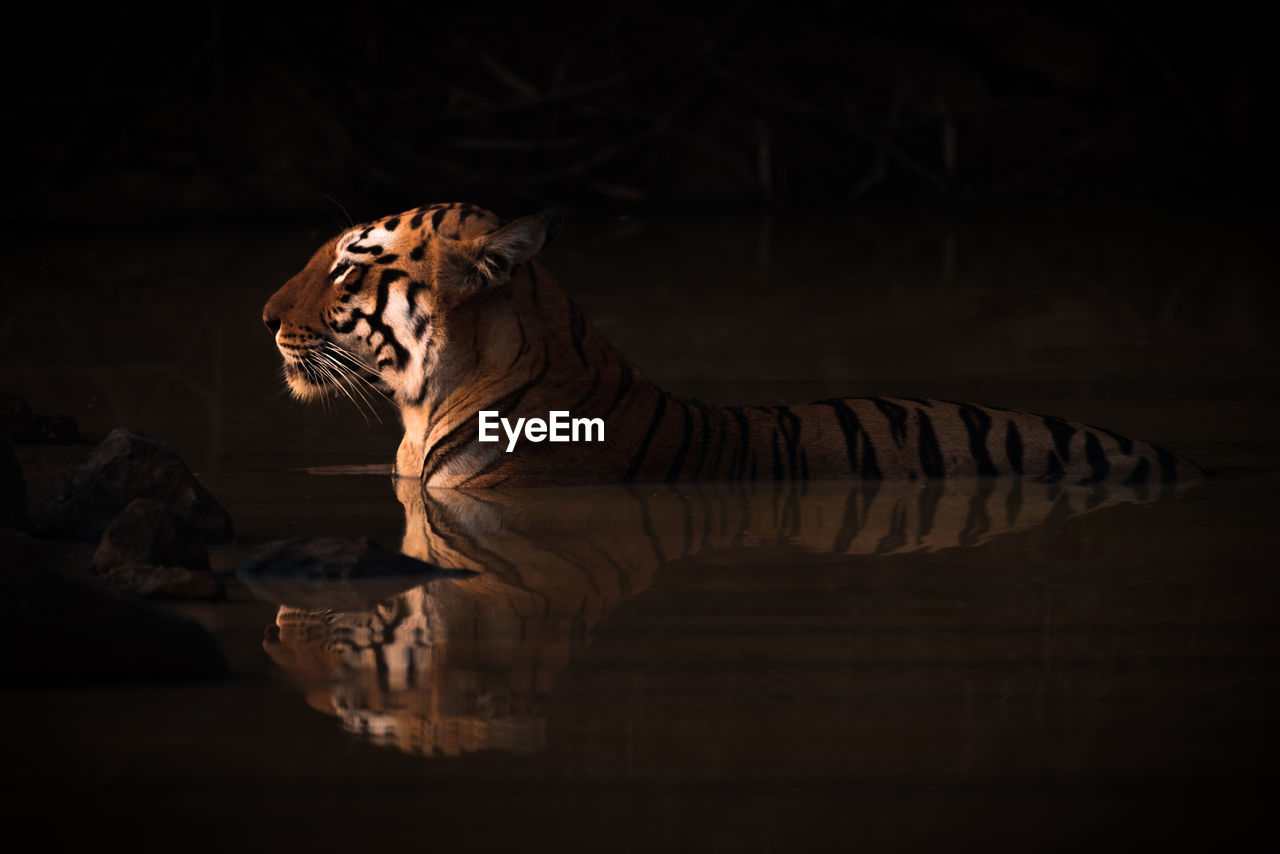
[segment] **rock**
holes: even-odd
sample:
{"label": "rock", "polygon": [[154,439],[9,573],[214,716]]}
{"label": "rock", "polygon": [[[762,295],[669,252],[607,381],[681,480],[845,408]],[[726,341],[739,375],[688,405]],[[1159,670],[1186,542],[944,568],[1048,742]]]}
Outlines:
{"label": "rock", "polygon": [[100,539],[109,523],[135,498],[144,497],[166,502],[176,514],[191,523],[208,542],[225,542],[232,537],[230,516],[195,477],[179,456],[160,440],[135,429],[114,429],[81,465],[59,478],[49,495],[31,507],[31,529],[40,536],[90,540]]}
{"label": "rock", "polygon": [[75,419],[69,415],[41,414],[33,412],[21,396],[10,394],[0,394],[0,431],[16,444],[75,444],[81,441]]}
{"label": "rock", "polygon": [[48,546],[16,534],[0,534],[0,637],[0,679],[5,686],[93,681],[179,680],[223,677],[229,669],[213,638],[194,621],[155,611],[136,600],[119,598],[103,588],[47,568],[53,558],[40,550]]}
{"label": "rock", "polygon": [[225,599],[225,589],[219,578],[210,572],[177,567],[140,564],[115,565],[103,575],[112,583],[143,598],[218,600]]}
{"label": "rock", "polygon": [[386,550],[370,538],[295,537],[271,542],[254,551],[237,569],[239,578],[267,578],[346,579],[398,576],[431,577],[454,573],[404,554]]}
{"label": "rock", "polygon": [[135,498],[107,525],[93,559],[93,567],[104,576],[117,567],[137,564],[198,570],[208,573],[210,569],[208,551],[201,533],[195,526],[174,512],[165,502],[150,498]]}
{"label": "rock", "polygon": [[400,553],[387,551],[370,539],[318,538],[291,538],[268,543],[254,552],[238,567],[237,574],[259,599],[298,608],[312,610],[328,609],[341,612],[367,610],[393,596],[418,585],[444,577],[467,577],[475,574],[464,570],[447,570]]}
{"label": "rock", "polygon": [[27,502],[25,480],[11,445],[5,435],[0,434],[0,530],[25,528],[27,517]]}

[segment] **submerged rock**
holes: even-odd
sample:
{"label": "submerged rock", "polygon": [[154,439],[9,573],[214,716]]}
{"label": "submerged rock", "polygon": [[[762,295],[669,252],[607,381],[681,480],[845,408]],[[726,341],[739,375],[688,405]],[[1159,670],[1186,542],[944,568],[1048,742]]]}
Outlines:
{"label": "submerged rock", "polygon": [[306,610],[330,610],[342,612],[367,610],[395,595],[432,580],[444,577],[465,577],[475,574],[469,571],[447,570],[400,553],[388,551],[370,539],[320,538],[292,538],[268,543],[254,552],[240,565],[237,574],[259,599]]}
{"label": "submerged rock", "polygon": [[242,578],[347,579],[398,576],[431,577],[455,573],[398,552],[388,551],[370,538],[296,537],[271,542],[254,551],[238,568],[237,575]]}
{"label": "submerged rock", "polygon": [[113,567],[103,574],[112,583],[139,596],[146,598],[171,599],[220,600],[225,598],[225,589],[219,578],[210,572],[177,567],[140,564],[124,564]]}
{"label": "submerged rock", "polygon": [[139,601],[118,597],[96,585],[46,568],[53,560],[41,544],[20,535],[0,533],[0,647],[7,651],[0,659],[0,686],[98,681],[203,679],[225,676],[229,668],[211,635],[192,620],[154,611]]}
{"label": "submerged rock", "polygon": [[114,429],[81,465],[59,478],[48,496],[32,506],[32,530],[42,536],[89,540],[100,539],[110,522],[136,498],[149,498],[167,503],[176,515],[186,520],[209,542],[225,542],[232,537],[230,516],[195,477],[180,457],[161,440],[134,429]]}
{"label": "submerged rock", "polygon": [[137,498],[132,501],[107,525],[93,559],[93,566],[101,574],[109,574],[114,568],[137,564],[210,571],[208,550],[201,532],[191,523],[176,513],[165,502],[150,498]]}
{"label": "submerged rock", "polygon": [[27,502],[25,480],[11,445],[4,435],[0,433],[0,530],[24,528],[27,518]]}
{"label": "submerged rock", "polygon": [[81,442],[75,418],[65,415],[34,413],[22,397],[12,394],[0,394],[0,431],[16,444],[72,444]]}

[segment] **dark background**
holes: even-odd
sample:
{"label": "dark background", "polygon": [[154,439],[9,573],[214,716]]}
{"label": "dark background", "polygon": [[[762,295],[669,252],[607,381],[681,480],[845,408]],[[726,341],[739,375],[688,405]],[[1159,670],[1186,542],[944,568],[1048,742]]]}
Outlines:
{"label": "dark background", "polygon": [[1277,70],[1268,27],[1221,4],[1165,5],[1155,14],[1102,3],[1026,4],[996,0],[985,3],[924,2],[741,4],[713,11],[690,4],[634,3],[583,14],[570,4],[451,4],[449,8],[289,7],[124,3],[71,13],[53,3],[8,16],[1,127],[7,151],[0,219],[12,224],[327,222],[344,206],[357,221],[432,201],[469,200],[510,215],[553,202],[589,210],[731,205],[866,206],[884,202],[955,206],[1045,199],[1254,204],[1273,197],[1278,177],[1267,127],[1275,106]]}

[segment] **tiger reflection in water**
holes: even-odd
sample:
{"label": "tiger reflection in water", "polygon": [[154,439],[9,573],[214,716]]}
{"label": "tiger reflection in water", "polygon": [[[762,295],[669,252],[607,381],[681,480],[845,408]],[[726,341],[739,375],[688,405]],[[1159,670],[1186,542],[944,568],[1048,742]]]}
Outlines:
{"label": "tiger reflection in water", "polygon": [[625,600],[648,589],[657,570],[678,560],[720,552],[733,556],[775,547],[838,555],[879,556],[975,546],[995,538],[1119,504],[1154,500],[1144,488],[1047,484],[1009,478],[938,481],[868,481],[860,483],[639,485],[560,488],[552,500],[545,489],[467,491],[424,487],[409,478],[394,481],[407,519],[402,552],[445,568],[474,570],[474,576],[438,579],[405,591],[366,611],[308,610],[282,605],[265,645],[272,659],[304,690],[313,708],[340,717],[346,729],[374,742],[411,753],[451,755],[489,749],[531,754],[546,746],[544,710],[555,676],[567,666],[576,648],[589,643],[593,627]]}

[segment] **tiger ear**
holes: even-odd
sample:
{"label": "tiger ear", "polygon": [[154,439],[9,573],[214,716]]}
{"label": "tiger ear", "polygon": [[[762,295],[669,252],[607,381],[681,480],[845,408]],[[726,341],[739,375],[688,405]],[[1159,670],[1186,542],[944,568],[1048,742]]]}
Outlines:
{"label": "tiger ear", "polygon": [[531,259],[556,237],[564,215],[560,209],[550,209],[534,215],[519,218],[491,232],[469,241],[469,262],[461,273],[464,284],[470,289],[501,286],[509,280],[514,270]]}

